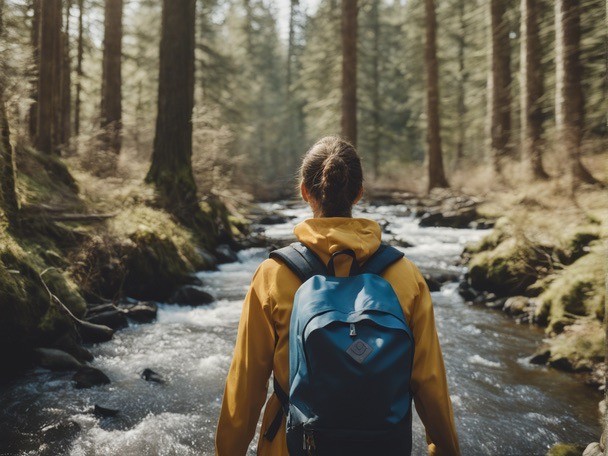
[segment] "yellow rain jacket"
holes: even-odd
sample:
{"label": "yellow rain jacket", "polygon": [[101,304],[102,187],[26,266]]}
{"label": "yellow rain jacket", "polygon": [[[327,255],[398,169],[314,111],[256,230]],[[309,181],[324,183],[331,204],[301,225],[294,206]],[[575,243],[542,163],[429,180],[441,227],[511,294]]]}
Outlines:
{"label": "yellow rain jacket", "polygon": [[[297,276],[278,260],[267,259],[258,267],[244,302],[232,363],[228,374],[216,436],[216,454],[220,456],[244,456],[255,434],[260,412],[266,401],[269,377],[272,372],[284,391],[289,391],[289,327],[294,294],[301,284]],[[431,297],[425,281],[414,264],[406,258],[387,268],[383,276],[395,290],[415,339],[414,365],[411,382],[416,409],[426,429],[429,455],[460,455],[442,355],[436,331]],[[368,219],[335,217],[309,219],[297,225],[294,232],[299,241],[311,248],[327,263],[332,253],[348,248],[353,249],[359,262],[363,262],[380,246],[381,230],[377,223]],[[288,456],[285,434],[285,418],[275,438],[270,442],[262,436],[280,408],[279,399],[273,393],[267,402],[262,422],[257,453],[262,456]],[[337,275],[346,275],[351,260],[346,255],[336,258]]]}

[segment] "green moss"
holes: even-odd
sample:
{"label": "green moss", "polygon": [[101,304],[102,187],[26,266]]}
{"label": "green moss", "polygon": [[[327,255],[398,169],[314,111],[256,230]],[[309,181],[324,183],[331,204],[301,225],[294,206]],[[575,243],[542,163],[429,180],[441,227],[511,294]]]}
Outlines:
{"label": "green moss", "polygon": [[546,454],[546,456],[581,456],[585,448],[581,446],[572,444],[559,443],[552,446]]}
{"label": "green moss", "polygon": [[[34,346],[47,343],[71,326],[67,316],[58,310],[57,306],[51,304],[50,297],[41,279],[40,275],[46,267],[43,260],[34,253],[25,250],[17,241],[4,232],[0,232],[0,316],[0,356],[11,358],[13,350],[26,350]],[[85,302],[78,292],[71,278],[64,272],[52,269],[43,275],[44,281],[50,290],[54,294],[76,315],[83,315],[85,308]]]}
{"label": "green moss", "polygon": [[599,244],[593,246],[591,252],[560,271],[548,287],[539,297],[539,305],[536,315],[545,317],[549,332],[556,332],[556,326],[566,318],[570,319],[580,316],[602,317],[605,297],[605,255],[603,246]]}
{"label": "green moss", "polygon": [[580,320],[568,327],[565,331],[549,341],[549,346],[551,354],[549,361],[550,364],[557,364],[566,370],[578,371],[585,370],[591,370],[594,364],[604,359],[604,329],[599,321],[595,320]]}
{"label": "green moss", "polygon": [[509,238],[498,245],[495,249],[480,252],[474,256],[469,266],[469,274],[472,286],[476,289],[490,291],[502,295],[514,295],[523,294],[527,288],[537,280],[538,276],[536,268],[540,259],[537,250],[514,238]]}
{"label": "green moss", "polygon": [[591,226],[592,227],[579,228],[573,233],[561,240],[558,253],[559,259],[561,262],[567,265],[572,263],[587,253],[588,247],[592,242],[599,239],[600,235],[597,227]]}

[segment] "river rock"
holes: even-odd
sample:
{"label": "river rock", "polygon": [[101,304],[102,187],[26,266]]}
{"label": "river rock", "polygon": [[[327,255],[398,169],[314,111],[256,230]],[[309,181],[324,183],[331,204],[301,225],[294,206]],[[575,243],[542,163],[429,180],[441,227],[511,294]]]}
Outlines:
{"label": "river rock", "polygon": [[261,217],[257,222],[258,224],[265,225],[272,225],[281,224],[289,222],[290,218],[284,215],[276,213],[272,213]]}
{"label": "river rock", "polygon": [[409,248],[415,246],[412,243],[400,237],[394,237],[388,241],[388,245],[389,244],[393,246],[405,248]]}
{"label": "river rock", "polygon": [[74,357],[82,363],[89,362],[93,360],[93,355],[77,341],[75,339],[71,334],[65,334],[52,343],[53,348],[65,351]]}
{"label": "river rock", "polygon": [[140,323],[149,323],[155,319],[157,315],[158,310],[158,306],[155,302],[149,301],[147,302],[140,302],[137,304],[126,309],[127,315],[130,318]]}
{"label": "river rock", "polygon": [[114,332],[110,327],[104,325],[100,325],[89,322],[83,321],[78,321],[78,330],[83,342],[86,343],[96,343],[105,342],[111,340],[113,336]]}
{"label": "river rock", "polygon": [[211,253],[207,250],[202,248],[197,248],[197,252],[201,260],[202,265],[199,265],[200,270],[217,270],[218,260],[216,256]]}
{"label": "river rock", "polygon": [[96,368],[89,366],[82,366],[74,375],[72,379],[75,383],[75,387],[79,389],[88,388],[101,385],[110,383],[110,379],[100,370]]}
{"label": "river rock", "polygon": [[430,275],[431,274],[424,274],[424,278],[430,291],[433,292],[440,291],[441,287],[441,283]]}
{"label": "river rock", "polygon": [[214,297],[199,286],[191,285],[186,285],[178,289],[169,300],[172,303],[183,305],[190,305],[195,306],[208,304],[214,301]]}
{"label": "river rock", "polygon": [[227,244],[221,244],[216,247],[215,252],[219,264],[238,262],[238,256],[234,250]]}
{"label": "river rock", "polygon": [[96,403],[94,406],[93,412],[96,416],[103,417],[114,417],[118,415],[120,410],[108,408],[100,406]]}
{"label": "river rock", "polygon": [[87,320],[91,323],[100,325],[104,325],[114,330],[122,329],[128,326],[128,321],[124,312],[118,308],[114,307],[113,309],[102,312],[97,313],[87,318]]}
{"label": "river rock", "polygon": [[593,442],[586,447],[582,455],[583,456],[603,456],[603,452],[599,443],[597,442]]}
{"label": "river rock", "polygon": [[419,225],[423,227],[438,227],[465,228],[478,217],[477,210],[473,207],[466,208],[443,212],[441,211],[427,212],[420,218]]}
{"label": "river rock", "polygon": [[165,381],[161,376],[161,375],[149,368],[147,368],[140,374],[141,378],[147,381],[162,384],[166,383],[165,382]]}
{"label": "river rock", "polygon": [[545,347],[541,347],[535,352],[529,360],[531,364],[541,365],[545,365],[549,360],[551,353],[550,349]]}
{"label": "river rock", "polygon": [[519,316],[530,311],[531,306],[530,303],[530,299],[524,296],[515,296],[507,299],[503,307],[503,311],[513,316]]}
{"label": "river rock", "polygon": [[465,301],[470,302],[474,301],[477,296],[477,293],[472,287],[468,281],[464,280],[465,281],[460,282],[458,288],[458,292],[459,294]]}
{"label": "river rock", "polygon": [[82,367],[82,365],[75,357],[64,351],[58,349],[46,348],[36,348],[34,351],[37,364],[41,367],[51,370],[57,371],[72,370],[76,370]]}

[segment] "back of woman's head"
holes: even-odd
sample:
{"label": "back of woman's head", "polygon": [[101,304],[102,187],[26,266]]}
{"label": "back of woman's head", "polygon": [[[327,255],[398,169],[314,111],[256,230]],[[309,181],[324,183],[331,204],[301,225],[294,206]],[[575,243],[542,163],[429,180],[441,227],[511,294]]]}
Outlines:
{"label": "back of woman's head", "polygon": [[301,176],[302,182],[309,194],[319,206],[320,215],[324,217],[347,217],[351,215],[352,207],[362,188],[363,176],[360,158],[352,145],[339,137],[329,136],[321,139],[306,153],[301,166]]}

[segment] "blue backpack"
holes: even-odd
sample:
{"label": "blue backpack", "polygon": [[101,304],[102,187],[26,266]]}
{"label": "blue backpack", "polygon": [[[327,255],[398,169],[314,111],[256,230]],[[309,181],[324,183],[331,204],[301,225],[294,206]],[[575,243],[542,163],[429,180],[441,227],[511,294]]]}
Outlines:
{"label": "blue backpack", "polygon": [[[359,266],[353,249],[333,253],[327,267],[313,251],[299,242],[272,252],[270,256],[283,262],[301,279],[302,284],[295,294],[290,325],[289,353],[290,367],[290,387],[287,395],[274,380],[274,391],[283,406],[265,433],[264,437],[272,441],[281,424],[284,413],[287,417],[287,444],[290,456],[309,455],[402,456],[411,454],[412,395],[410,386],[414,349],[414,339],[394,290],[380,274],[389,266],[402,258],[404,254],[384,243],[363,265]],[[335,277],[334,260],[338,255],[349,255],[353,259],[349,277]]]}

